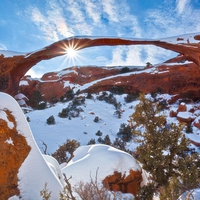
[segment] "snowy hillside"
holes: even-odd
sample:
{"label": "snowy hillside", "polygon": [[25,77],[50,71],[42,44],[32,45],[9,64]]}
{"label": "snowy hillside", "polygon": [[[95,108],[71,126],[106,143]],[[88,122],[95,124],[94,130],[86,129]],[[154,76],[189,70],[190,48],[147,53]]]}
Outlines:
{"label": "snowy hillside", "polygon": [[[68,106],[70,102],[64,103],[58,103],[54,106],[50,108],[43,110],[37,110],[27,113],[26,115],[30,120],[29,124],[34,135],[36,141],[40,149],[43,147],[42,142],[44,142],[47,144],[48,148],[47,152],[51,154],[63,143],[68,139],[75,139],[81,143],[81,145],[86,145],[91,139],[95,139],[96,141],[99,137],[95,135],[99,129],[103,133],[102,137],[109,135],[110,139],[113,140],[115,139],[120,127],[120,124],[124,123],[128,124],[129,116],[134,112],[133,107],[137,104],[138,100],[126,105],[124,98],[127,95],[116,95],[117,102],[120,102],[122,105],[121,110],[123,111],[121,118],[114,114],[116,110],[114,105],[107,103],[104,101],[99,101],[96,97],[96,95],[94,95],[93,99],[86,99],[84,104],[80,106],[83,110],[83,112],[80,112],[80,116],[76,118],[71,118],[71,121],[67,118],[59,118],[58,113]],[[53,115],[55,119],[55,125],[47,125],[46,119]],[[128,144],[130,149],[134,148],[134,143],[131,142]],[[94,122],[95,117],[99,117],[101,119],[97,122]]]}
{"label": "snowy hillside", "polygon": [[[108,134],[112,142],[114,141],[120,128],[121,124],[129,124],[130,115],[134,113],[134,107],[138,104],[138,100],[134,101],[130,103],[126,103],[125,99],[127,95],[126,94],[120,95],[114,95],[114,97],[119,104],[121,104],[121,114],[120,119],[116,113],[116,109],[114,105],[98,99],[103,93],[101,93],[98,95],[93,94],[93,98],[89,99],[85,98],[85,100],[83,104],[79,106],[82,110],[77,118],[62,118],[58,116],[61,111],[69,106],[73,102],[71,101],[64,103],[57,103],[52,107],[48,108],[44,110],[35,110],[30,112],[26,114],[30,121],[29,124],[34,135],[34,138],[42,152],[44,148],[43,142],[47,144],[47,153],[51,154],[61,145],[68,139],[74,139],[78,141],[82,145],[87,145],[91,139],[95,139],[97,144],[99,136],[95,134],[99,131],[102,132],[101,138],[104,138]],[[198,122],[199,116],[198,108],[193,114],[189,111],[198,106],[198,104],[192,103],[187,103],[187,112],[181,112],[177,115],[183,118],[192,117],[190,116],[196,117],[196,121]],[[179,106],[179,102],[168,106],[168,109],[164,111],[168,121],[178,123],[177,119],[169,116],[171,111],[177,110]],[[199,129],[193,126],[193,134],[186,134],[187,137],[192,139],[198,142],[200,141],[199,133]],[[173,97],[165,94],[157,95],[157,99],[163,99],[167,101]],[[127,143],[127,148],[132,151],[137,146],[132,140]],[[47,120],[50,116],[54,116],[55,120],[55,125],[48,125]],[[88,94],[81,94],[80,97],[86,97]],[[98,122],[94,122],[96,117],[99,119]],[[108,96],[111,93],[107,92]]]}
{"label": "snowy hillside", "polygon": [[[106,145],[92,145],[78,148],[74,155],[74,157],[69,164],[61,167],[53,157],[46,155],[45,156],[40,152],[32,134],[31,130],[21,109],[15,100],[10,96],[0,92],[0,117],[1,121],[6,122],[7,130],[1,125],[2,136],[1,139],[1,147],[4,148],[8,146],[15,149],[20,145],[20,141],[16,142],[16,136],[21,135],[26,141],[28,146],[30,147],[28,155],[18,170],[18,174],[14,174],[15,180],[18,180],[18,188],[20,195],[9,196],[9,189],[7,194],[7,190],[0,194],[1,199],[5,199],[4,197],[10,197],[9,200],[16,200],[20,199],[27,200],[43,199],[40,193],[44,188],[46,183],[48,191],[51,191],[51,200],[59,199],[60,194],[66,184],[63,179],[62,173],[65,173],[66,177],[72,176],[71,182],[76,185],[78,181],[90,180],[91,176],[90,172],[100,169],[100,177],[98,177],[98,183],[101,183],[103,178],[114,173],[114,171],[118,171],[125,175],[130,170],[138,171],[138,173],[141,173],[141,167],[133,157],[126,153]],[[49,146],[52,147],[51,152],[53,149],[53,140],[55,141],[58,136],[52,134],[49,142]],[[16,128],[15,136],[10,135],[10,137],[6,135],[4,137],[4,133],[9,135],[9,130],[11,131]],[[43,127],[48,127],[42,119],[46,117],[41,112],[40,115]],[[5,156],[3,165],[9,166],[10,163]],[[82,179],[83,167],[89,171],[84,174],[84,180]],[[143,174],[143,185],[147,180]],[[13,158],[14,154],[10,153],[10,157],[15,160],[17,158]],[[133,195],[129,195],[128,199],[134,199]],[[20,156],[23,152],[15,152]],[[76,199],[80,199],[75,192]],[[10,173],[9,169],[7,166],[8,174]],[[12,117],[7,113],[12,113]],[[10,181],[7,177],[5,181]],[[39,128],[33,131],[41,130]],[[57,130],[61,131],[61,127]],[[40,132],[41,136],[44,133]],[[36,111],[31,114],[37,113]],[[51,124],[49,127],[53,127]],[[101,159],[98,159],[100,155]]]}

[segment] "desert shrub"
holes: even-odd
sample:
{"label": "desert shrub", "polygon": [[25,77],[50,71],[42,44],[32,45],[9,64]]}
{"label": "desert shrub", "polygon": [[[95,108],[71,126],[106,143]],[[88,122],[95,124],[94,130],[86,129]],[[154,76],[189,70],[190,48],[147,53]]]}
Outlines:
{"label": "desert shrub", "polygon": [[103,133],[99,130],[98,130],[95,135],[98,136],[102,136]]}
{"label": "desert shrub", "polygon": [[46,107],[47,103],[44,101],[42,101],[38,103],[38,105],[37,109],[40,110],[44,110]]}
{"label": "desert shrub", "polygon": [[87,99],[93,99],[93,95],[89,92],[88,91],[86,98]]}
{"label": "desert shrub", "polygon": [[27,122],[30,122],[30,117],[25,118],[27,119]]}
{"label": "desert shrub", "polygon": [[121,73],[125,73],[130,72],[130,69],[127,67],[123,67],[120,72]]}
{"label": "desert shrub", "polygon": [[62,110],[62,111],[58,113],[58,116],[62,118],[67,118],[71,119],[72,118],[79,117],[81,111],[82,113],[83,111],[84,110],[80,107],[77,107],[77,105],[80,105],[80,102],[75,100],[76,101],[74,101],[71,103],[69,103],[68,107],[67,107],[63,109]]}
{"label": "desert shrub", "polygon": [[138,99],[140,92],[138,89],[137,91],[136,91],[133,93],[127,94],[126,98],[125,96],[124,99],[126,103],[130,103]]}
{"label": "desert shrub", "polygon": [[125,124],[126,123],[124,123],[120,125],[120,128],[118,134],[117,132],[117,136],[123,140],[123,141],[128,142],[133,138],[132,130],[130,126]]}
{"label": "desert shrub", "polygon": [[46,122],[48,125],[54,125],[55,123],[55,119],[53,115],[49,117]]}
{"label": "desert shrub", "polygon": [[111,200],[116,200],[116,199],[112,197],[114,196],[112,192],[108,191],[102,184],[98,182],[97,177],[98,169],[97,169],[95,178],[90,177],[90,182],[85,183],[82,181],[77,184],[74,189],[74,190],[79,196],[81,200]]}
{"label": "desert shrub", "polygon": [[158,109],[161,111],[168,109],[168,104],[166,100],[164,99],[158,102]]}
{"label": "desert shrub", "polygon": [[136,196],[137,199],[142,200],[152,200],[153,198],[154,193],[155,189],[153,184],[149,183],[148,184],[141,187],[139,187],[138,192]]}
{"label": "desert shrub", "polygon": [[102,91],[102,94],[98,96],[97,97],[98,100],[101,101],[105,100],[105,99],[108,95],[108,93],[104,91],[103,93]]}
{"label": "desert shrub", "polygon": [[114,112],[114,116],[115,115],[119,118],[123,117],[122,116],[122,112],[123,113],[121,110],[117,110]]}
{"label": "desert shrub", "polygon": [[114,106],[116,110],[117,110],[121,109],[122,105],[121,102],[114,102]]}
{"label": "desert shrub", "polygon": [[34,92],[33,93],[29,99],[29,102],[32,107],[38,109],[39,103],[39,102],[43,101],[43,98],[40,91],[38,90]]}
{"label": "desert shrub", "polygon": [[44,200],[49,200],[51,196],[51,191],[49,191],[47,187],[47,183],[45,183],[43,190],[40,191],[40,195],[43,199]]}
{"label": "desert shrub", "polygon": [[96,144],[96,143],[95,139],[91,139],[87,144],[88,145]]}
{"label": "desert shrub", "polygon": [[114,94],[118,94],[119,95],[124,94],[124,87],[122,86],[113,86],[110,88],[110,92]]}
{"label": "desert shrub", "polygon": [[105,101],[110,104],[114,104],[113,105],[118,101],[116,99],[112,93],[110,93],[107,97],[106,99],[105,97]]}
{"label": "desert shrub", "polygon": [[185,129],[186,133],[193,133],[193,127],[191,122],[186,125],[186,131]]}
{"label": "desert shrub", "polygon": [[114,105],[117,101],[113,94],[111,93],[108,94],[107,92],[103,92],[101,95],[97,96],[97,99],[101,101],[105,101],[110,104],[113,104]]}
{"label": "desert shrub", "polygon": [[127,149],[126,148],[126,142],[122,140],[119,138],[115,138],[115,139],[111,145],[112,146],[116,148],[126,152],[130,154],[131,154],[131,151]]}
{"label": "desert shrub", "polygon": [[117,118],[121,118],[123,111],[121,110],[121,106],[122,106],[121,102],[115,102],[114,104],[116,111],[115,110],[114,115],[117,115],[119,117]]}
{"label": "desert shrub", "polygon": [[[138,160],[142,163],[143,169],[151,174],[151,182],[154,186],[154,192],[158,192],[160,195],[160,199],[163,200],[168,198],[173,200],[178,198],[184,192],[194,188],[198,187],[200,183],[200,164],[200,158],[198,153],[192,150],[189,146],[189,141],[183,133],[183,126],[172,123],[170,124],[166,123],[166,117],[161,113],[159,111],[157,104],[150,99],[145,98],[145,95],[141,94],[139,98],[140,102],[135,108],[135,111],[131,117],[131,121],[135,123],[135,128],[132,130],[135,136],[135,141],[139,143],[136,149],[139,153]],[[198,177],[194,178],[191,177]]]}
{"label": "desert shrub", "polygon": [[156,94],[161,94],[165,92],[161,89],[163,88],[158,87],[153,91],[151,93],[152,98],[154,98],[158,95]]}
{"label": "desert shrub", "polygon": [[93,121],[96,123],[100,122],[101,118],[100,120],[100,117],[96,116],[95,117]]}
{"label": "desert shrub", "polygon": [[85,103],[85,97],[84,96],[82,97],[77,97],[73,99],[71,107],[72,106],[73,108],[73,106],[76,107],[81,105]]}
{"label": "desert shrub", "polygon": [[68,117],[69,109],[68,107],[63,109],[61,110],[63,111],[59,112],[58,116],[61,118],[67,118]]}
{"label": "desert shrub", "polygon": [[111,141],[109,135],[106,135],[104,138],[100,137],[98,138],[98,142],[102,144],[111,145]]}
{"label": "desert shrub", "polygon": [[65,174],[63,174],[65,183],[66,183],[64,187],[63,186],[63,191],[59,193],[60,197],[59,200],[76,200],[76,199],[73,194],[73,189],[69,181],[69,180],[71,177],[68,179],[67,178]]}
{"label": "desert shrub", "polygon": [[59,146],[59,147],[52,155],[59,163],[60,164],[65,162],[69,162],[73,156],[73,152],[80,146],[80,143],[78,141],[74,140],[67,139],[67,140],[63,145]]}
{"label": "desert shrub", "polygon": [[67,101],[69,101],[73,99],[75,94],[74,95],[74,91],[71,89],[67,91],[64,96],[65,97]]}

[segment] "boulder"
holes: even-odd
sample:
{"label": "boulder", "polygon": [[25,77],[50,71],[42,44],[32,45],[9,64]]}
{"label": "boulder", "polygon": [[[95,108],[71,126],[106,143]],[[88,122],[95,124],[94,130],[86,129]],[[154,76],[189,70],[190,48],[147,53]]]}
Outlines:
{"label": "boulder", "polygon": [[175,110],[170,110],[170,114],[169,112],[170,117],[177,117],[177,112],[173,111]]}
{"label": "boulder", "polygon": [[188,123],[192,123],[190,122],[194,121],[195,117],[192,113],[185,111],[187,112],[179,112],[177,115],[177,119],[180,121],[178,122]]}
{"label": "boulder", "polygon": [[179,106],[177,110],[178,114],[180,112],[184,112],[188,110],[187,109],[186,104],[182,102]]}
{"label": "boulder", "polygon": [[48,184],[48,188],[51,193],[52,199],[59,199],[59,192],[62,191],[63,185],[61,180],[53,173],[48,164],[44,159],[34,139],[27,121],[25,116],[15,99],[8,95],[0,92],[0,156],[0,199],[6,200],[12,197],[15,199],[20,199],[16,197],[20,197],[22,199],[26,199],[30,200],[41,199],[40,192],[44,187],[46,182]]}
{"label": "boulder", "polygon": [[9,109],[4,109],[6,110],[0,110],[0,154],[1,152],[0,161],[0,199],[7,199],[12,196],[15,195],[19,195],[20,192],[18,188],[18,177],[17,175],[20,167],[26,158],[30,151],[30,147],[27,143],[25,137],[18,133],[17,128],[17,123],[15,118],[12,113]]}
{"label": "boulder", "polygon": [[128,175],[124,174],[123,174],[117,171],[116,171],[111,175],[108,176],[102,181],[104,186],[110,190],[113,191],[120,191],[123,193],[130,193],[134,195],[134,196],[137,194],[138,188],[140,184],[142,181],[142,175],[141,171],[136,171],[130,170]]}

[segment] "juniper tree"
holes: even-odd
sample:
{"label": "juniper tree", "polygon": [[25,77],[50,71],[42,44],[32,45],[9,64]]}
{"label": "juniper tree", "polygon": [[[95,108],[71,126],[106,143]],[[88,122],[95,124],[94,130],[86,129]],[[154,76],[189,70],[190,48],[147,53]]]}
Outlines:
{"label": "juniper tree", "polygon": [[[169,184],[173,176],[178,182],[181,189],[181,182],[187,182],[186,179],[191,179],[191,176],[188,170],[190,168],[198,174],[197,179],[193,180],[192,184],[187,186],[187,190],[198,186],[199,181],[198,178],[199,157],[196,153],[195,160],[189,148],[189,141],[182,132],[182,127],[174,123],[168,124],[166,120],[166,116],[160,113],[158,105],[149,99],[145,98],[145,94],[141,94],[139,98],[140,102],[135,108],[135,112],[130,116],[130,120],[134,126],[133,133],[139,145],[136,150],[139,154],[138,160],[142,163],[144,169],[151,174],[151,178],[154,186],[154,191],[159,191],[161,194],[165,189],[169,188]],[[183,190],[179,189],[179,194]]]}

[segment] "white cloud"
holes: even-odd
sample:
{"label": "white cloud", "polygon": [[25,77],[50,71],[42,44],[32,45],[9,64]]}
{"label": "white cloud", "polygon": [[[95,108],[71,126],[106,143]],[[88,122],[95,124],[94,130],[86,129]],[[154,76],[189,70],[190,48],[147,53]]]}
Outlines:
{"label": "white cloud", "polygon": [[83,0],[84,5],[85,3],[85,8],[86,12],[91,19],[92,17],[92,19],[94,22],[99,24],[100,22],[101,16],[99,15],[101,15],[100,11],[101,13],[100,5],[96,0],[95,3],[90,1],[91,0]]}
{"label": "white cloud", "polygon": [[103,7],[103,11],[108,15],[110,21],[117,22],[119,22],[119,20],[117,12],[117,2],[113,0],[103,0],[102,3]]}
{"label": "white cloud", "polygon": [[39,10],[38,8],[34,7],[32,7],[31,10],[32,10],[31,13],[31,19],[38,27],[44,34],[45,35],[45,39],[51,41],[56,41],[58,40],[58,36],[55,30],[55,27],[49,22],[48,18],[43,15]]}
{"label": "white cloud", "polygon": [[143,28],[144,35],[149,38],[160,38],[173,36],[178,35],[180,35],[193,32],[199,32],[200,28],[200,21],[197,19],[200,19],[200,9],[195,8],[194,10],[191,5],[189,0],[185,1],[186,0],[180,0],[179,3],[179,8],[184,10],[185,11],[181,14],[177,13],[176,10],[178,3],[175,5],[167,1],[167,3],[163,5],[162,9],[151,9],[146,12],[145,25],[144,30]]}
{"label": "white cloud", "polygon": [[110,63],[107,65],[116,66],[114,65],[121,66],[145,66],[147,62],[149,62],[153,64],[157,64],[161,62],[163,62],[174,56],[176,56],[176,54],[172,52],[155,46],[149,45],[144,46],[138,45],[136,46],[130,46],[126,47],[120,46],[115,48],[112,52],[112,59]]}
{"label": "white cloud", "polygon": [[72,29],[67,26],[65,19],[63,16],[62,8],[59,7],[58,4],[55,3],[55,1],[49,1],[49,6],[46,12],[46,14],[42,14],[40,10],[36,7],[31,7],[28,9],[28,13],[31,13],[31,19],[38,27],[44,34],[45,39],[51,41],[55,41],[59,40],[60,36],[67,37],[69,37],[73,35],[73,33]]}
{"label": "white cloud", "polygon": [[49,4],[50,4],[50,8],[47,12],[49,21],[53,24],[55,24],[56,30],[57,31],[59,35],[66,37],[69,37],[73,35],[73,33],[72,29],[68,27],[64,17],[63,16],[63,11],[61,7],[53,1],[50,1]]}
{"label": "white cloud", "polygon": [[0,44],[0,50],[7,50],[7,49],[6,45],[5,45],[1,43]]}
{"label": "white cloud", "polygon": [[176,0],[176,9],[178,13],[178,14],[182,14],[187,7],[189,6],[190,2],[190,0]]}

